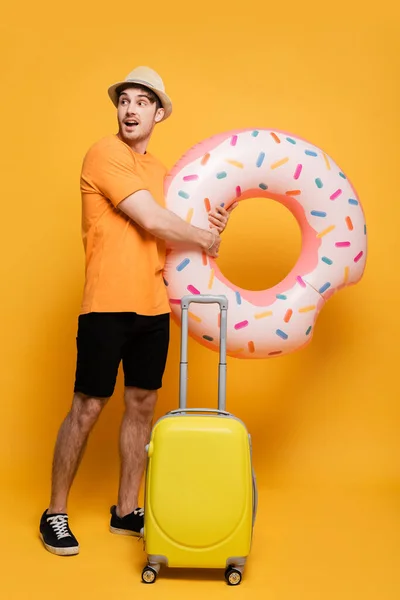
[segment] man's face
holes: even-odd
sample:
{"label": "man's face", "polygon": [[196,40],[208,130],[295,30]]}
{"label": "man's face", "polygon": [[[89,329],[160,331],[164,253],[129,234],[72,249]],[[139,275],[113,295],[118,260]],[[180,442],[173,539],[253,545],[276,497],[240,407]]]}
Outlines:
{"label": "man's face", "polygon": [[156,122],[160,121],[164,113],[164,109],[156,109],[157,104],[151,102],[148,92],[144,89],[131,87],[124,90],[120,95],[118,105],[118,113],[119,133],[123,141],[130,145],[145,141],[149,139]]}

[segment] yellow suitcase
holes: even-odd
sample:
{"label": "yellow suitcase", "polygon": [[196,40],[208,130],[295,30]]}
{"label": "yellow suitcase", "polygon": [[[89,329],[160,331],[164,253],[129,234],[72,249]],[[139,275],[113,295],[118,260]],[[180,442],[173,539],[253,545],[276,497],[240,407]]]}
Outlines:
{"label": "yellow suitcase", "polygon": [[[226,396],[226,340],[228,303],[225,296],[184,296],[181,302],[182,318],[180,377],[180,408],[168,413],[154,425],[147,449],[148,454],[145,489],[144,545],[148,558],[147,566],[143,569],[142,580],[146,583],[154,583],[161,566],[185,568],[225,568],[225,577],[229,585],[240,584],[245,563],[250,551],[257,504],[257,492],[251,456],[251,439],[244,423],[225,410]],[[190,409],[186,408],[187,384],[187,359],[188,309],[191,302],[218,303],[221,310],[218,410],[208,409]]]}

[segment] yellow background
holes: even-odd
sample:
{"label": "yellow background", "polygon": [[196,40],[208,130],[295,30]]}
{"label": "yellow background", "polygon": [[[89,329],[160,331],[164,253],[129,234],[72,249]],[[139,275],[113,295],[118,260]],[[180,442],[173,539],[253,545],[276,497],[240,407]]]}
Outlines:
{"label": "yellow background", "polygon": [[[400,212],[398,178],[400,18],[397,3],[384,0],[370,9],[368,3],[330,2],[237,3],[224,1],[123,3],[71,2],[65,4],[23,1],[2,10],[1,35],[1,270],[1,402],[0,406],[1,500],[1,597],[6,599],[55,598],[131,598],[140,593],[153,598],[219,598],[235,593],[237,597],[279,600],[391,600],[399,597],[399,425],[398,342],[400,337],[398,235]],[[243,127],[280,128],[320,146],[338,162],[357,188],[366,214],[369,236],[369,253],[365,276],[357,286],[339,292],[323,310],[309,348],[281,359],[254,361],[228,360],[228,408],[246,421],[254,442],[254,457],[260,490],[260,504],[253,549],[243,585],[235,591],[226,588],[221,573],[165,573],[153,588],[140,586],[140,571],[144,561],[141,544],[108,534],[108,507],[115,502],[118,473],[117,437],[122,408],[121,382],[93,434],[71,496],[70,517],[82,547],[80,557],[62,559],[45,552],[37,537],[38,519],[47,504],[52,451],[57,430],[70,405],[74,375],[76,322],[83,282],[83,253],[80,235],[79,171],[84,153],[101,136],[116,131],[116,115],[105,89],[141,63],[160,71],[174,102],[174,117],[157,127],[150,149],[170,167],[190,146],[218,132]],[[237,208],[225,237],[220,260],[224,272],[238,284],[260,288],[273,285],[289,271],[299,252],[299,233],[291,215],[272,202],[253,200]],[[190,404],[215,404],[217,356],[192,342],[190,346]],[[174,324],[166,377],[156,416],[177,405],[179,332]]]}

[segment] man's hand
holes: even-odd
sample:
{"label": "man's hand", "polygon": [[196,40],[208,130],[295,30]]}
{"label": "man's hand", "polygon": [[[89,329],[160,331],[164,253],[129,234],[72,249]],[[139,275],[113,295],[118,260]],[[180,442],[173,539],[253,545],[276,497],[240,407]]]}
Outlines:
{"label": "man's hand", "polygon": [[218,229],[212,228],[211,227],[210,234],[211,232],[210,241],[206,243],[203,247],[204,252],[209,256],[213,258],[217,258],[221,240]]}
{"label": "man's hand", "polygon": [[230,215],[234,208],[238,206],[238,202],[234,202],[227,210],[221,206],[217,206],[214,210],[210,211],[208,218],[211,225],[217,229],[220,234],[223,232],[227,225]]}

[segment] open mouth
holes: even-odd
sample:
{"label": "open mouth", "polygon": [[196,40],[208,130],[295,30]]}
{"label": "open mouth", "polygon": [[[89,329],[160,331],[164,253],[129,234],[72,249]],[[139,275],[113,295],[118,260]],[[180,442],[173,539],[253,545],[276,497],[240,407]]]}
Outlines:
{"label": "open mouth", "polygon": [[127,129],[132,130],[137,126],[138,126],[138,122],[132,119],[133,120],[128,120],[124,122],[125,125]]}

